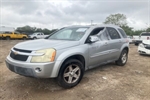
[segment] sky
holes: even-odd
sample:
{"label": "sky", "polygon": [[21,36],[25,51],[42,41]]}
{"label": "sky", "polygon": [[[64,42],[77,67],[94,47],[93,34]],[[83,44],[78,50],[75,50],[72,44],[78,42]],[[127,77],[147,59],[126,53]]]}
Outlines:
{"label": "sky", "polygon": [[50,29],[59,28],[72,25],[90,25],[91,23],[91,19],[93,24],[102,24],[109,15],[112,14],[120,13],[126,15],[128,25],[136,30],[144,29],[150,26],[150,0],[0,0],[0,26],[13,27],[15,28],[20,27],[27,25],[34,27],[46,28]]}

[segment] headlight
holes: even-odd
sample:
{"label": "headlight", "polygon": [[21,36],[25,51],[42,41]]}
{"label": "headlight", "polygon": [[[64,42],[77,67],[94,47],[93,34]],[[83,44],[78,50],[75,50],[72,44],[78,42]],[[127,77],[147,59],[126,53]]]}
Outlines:
{"label": "headlight", "polygon": [[42,50],[36,51],[36,53],[44,53],[44,55],[40,56],[33,56],[31,60],[31,62],[40,62],[38,63],[43,62],[50,62],[54,61],[56,53],[56,50],[54,49],[46,49]]}
{"label": "headlight", "polygon": [[139,46],[143,48],[144,48],[144,45],[141,43]]}

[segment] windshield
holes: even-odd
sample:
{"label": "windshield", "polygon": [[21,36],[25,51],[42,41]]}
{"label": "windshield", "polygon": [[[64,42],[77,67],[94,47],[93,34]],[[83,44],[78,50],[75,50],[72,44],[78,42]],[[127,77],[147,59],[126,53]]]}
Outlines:
{"label": "windshield", "polygon": [[76,27],[72,28],[64,28],[56,32],[48,37],[48,39],[61,40],[68,40],[77,41],[81,39],[84,35],[86,31],[89,27]]}
{"label": "windshield", "polygon": [[33,33],[30,35],[35,35],[39,33]]}

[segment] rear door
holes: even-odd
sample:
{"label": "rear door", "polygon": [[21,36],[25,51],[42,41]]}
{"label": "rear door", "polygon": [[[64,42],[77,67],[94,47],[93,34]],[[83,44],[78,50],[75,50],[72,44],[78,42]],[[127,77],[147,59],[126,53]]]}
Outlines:
{"label": "rear door", "polygon": [[13,32],[11,34],[11,38],[16,39],[17,37],[17,33]]}
{"label": "rear door", "polygon": [[41,37],[41,33],[37,33],[37,38],[40,39]]}
{"label": "rear door", "polygon": [[120,55],[120,51],[123,44],[123,42],[121,37],[118,31],[119,30],[115,30],[117,29],[111,27],[107,27],[107,30],[110,37],[110,41],[108,41],[109,47],[109,61],[117,60]]}
{"label": "rear door", "polygon": [[22,34],[21,34],[17,32],[16,35],[16,37],[20,39],[23,38]]}
{"label": "rear door", "polygon": [[45,37],[44,33],[41,33],[41,38],[44,38]]}

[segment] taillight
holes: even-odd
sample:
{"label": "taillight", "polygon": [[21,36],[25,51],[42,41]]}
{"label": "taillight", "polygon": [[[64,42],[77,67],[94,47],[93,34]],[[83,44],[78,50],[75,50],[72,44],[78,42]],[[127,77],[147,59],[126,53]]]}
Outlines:
{"label": "taillight", "polygon": [[129,41],[129,39],[126,39],[127,44]]}
{"label": "taillight", "polygon": [[147,40],[149,40],[149,37],[147,37]]}

